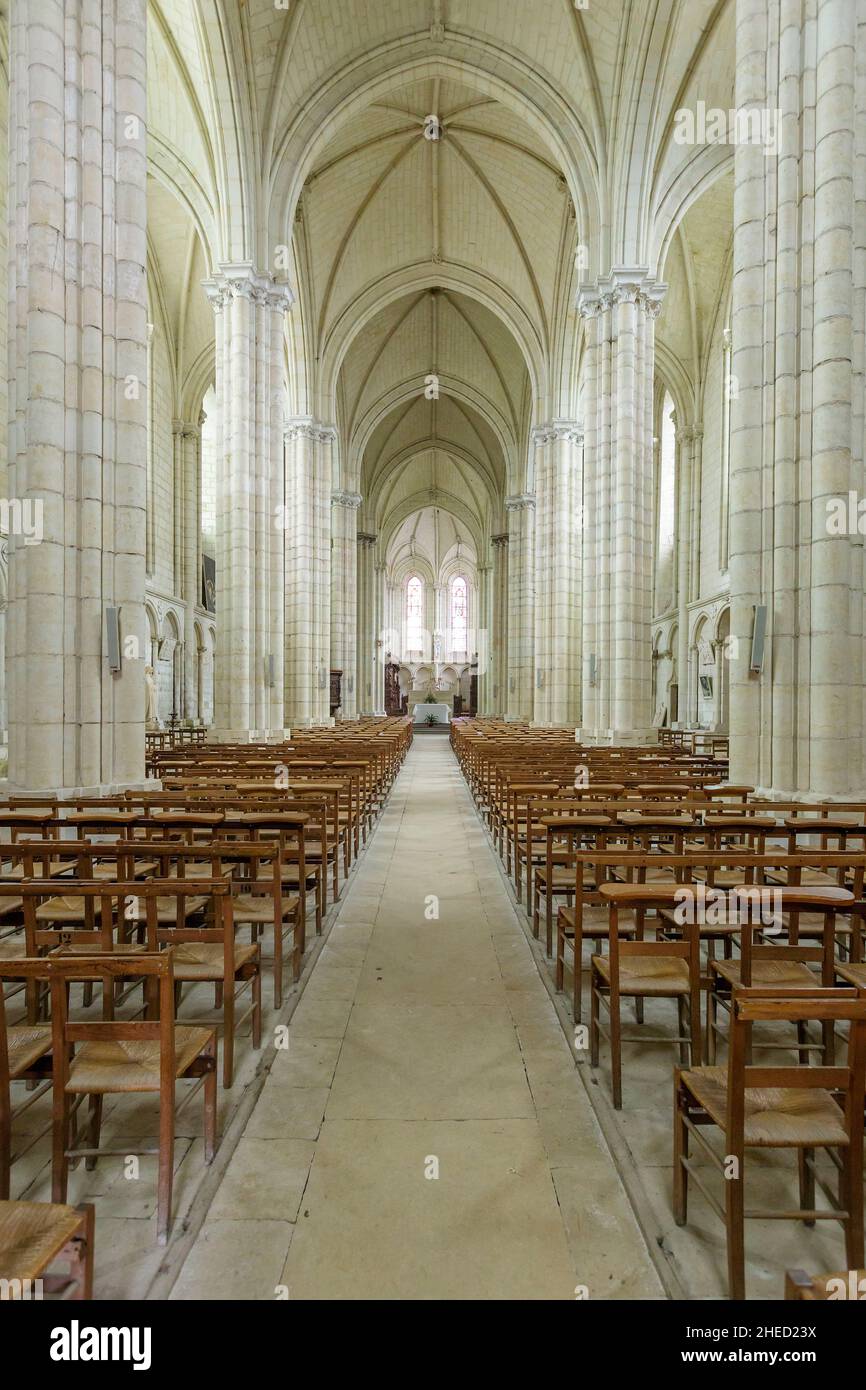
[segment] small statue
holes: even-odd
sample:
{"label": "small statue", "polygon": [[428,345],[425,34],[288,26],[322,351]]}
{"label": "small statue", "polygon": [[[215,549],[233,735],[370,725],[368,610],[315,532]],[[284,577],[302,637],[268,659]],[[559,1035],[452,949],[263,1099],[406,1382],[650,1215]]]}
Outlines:
{"label": "small statue", "polygon": [[153,666],[149,664],[145,668],[145,700],[146,704],[145,715],[146,723],[151,726],[157,722],[157,694]]}

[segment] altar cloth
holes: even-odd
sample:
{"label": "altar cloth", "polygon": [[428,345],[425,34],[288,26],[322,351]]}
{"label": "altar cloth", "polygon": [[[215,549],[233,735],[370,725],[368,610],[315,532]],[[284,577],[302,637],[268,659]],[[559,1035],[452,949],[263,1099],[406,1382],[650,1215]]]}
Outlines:
{"label": "altar cloth", "polygon": [[412,713],[413,725],[425,725],[429,715],[435,716],[435,722],[445,724],[450,723],[450,706],[446,703],[435,703],[424,702],[414,705]]}

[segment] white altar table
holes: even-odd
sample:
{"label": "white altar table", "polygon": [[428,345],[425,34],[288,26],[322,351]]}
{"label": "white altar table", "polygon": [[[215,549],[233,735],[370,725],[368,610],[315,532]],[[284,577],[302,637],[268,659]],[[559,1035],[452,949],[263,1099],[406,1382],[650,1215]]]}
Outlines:
{"label": "white altar table", "polygon": [[437,723],[446,724],[450,723],[450,705],[446,703],[433,703],[426,702],[414,704],[412,715],[414,725],[422,725],[426,724],[428,716],[433,715]]}

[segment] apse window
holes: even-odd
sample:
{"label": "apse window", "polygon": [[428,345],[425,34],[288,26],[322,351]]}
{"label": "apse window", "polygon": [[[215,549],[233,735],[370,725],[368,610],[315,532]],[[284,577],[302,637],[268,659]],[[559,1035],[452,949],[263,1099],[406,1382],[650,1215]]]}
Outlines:
{"label": "apse window", "polygon": [[406,647],[409,652],[423,652],[423,585],[421,580],[416,574],[409,578],[406,588]]}
{"label": "apse window", "polygon": [[467,652],[468,632],[468,591],[466,579],[461,576],[457,576],[452,580],[451,589],[451,644],[453,653],[463,653]]}

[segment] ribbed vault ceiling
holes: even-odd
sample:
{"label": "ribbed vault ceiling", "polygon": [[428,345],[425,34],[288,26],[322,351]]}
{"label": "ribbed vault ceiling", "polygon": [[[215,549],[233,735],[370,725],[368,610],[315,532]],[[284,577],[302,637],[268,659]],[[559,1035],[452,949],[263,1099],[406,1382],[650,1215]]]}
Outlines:
{"label": "ribbed vault ceiling", "polygon": [[[151,246],[167,320],[178,329],[179,383],[191,362],[204,360],[209,310],[193,303],[196,283],[222,259],[271,267],[277,241],[291,243],[290,277],[297,296],[289,353],[291,410],[336,419],[340,429],[340,484],[365,493],[365,525],[380,528],[416,493],[454,486],[456,500],[481,528],[503,525],[502,497],[530,486],[529,425],[576,412],[580,341],[574,309],[576,243],[588,240],[593,275],[614,263],[649,264],[678,221],[663,269],[672,286],[658,329],[660,343],[683,377],[694,380],[730,266],[730,150],[687,149],[673,141],[674,112],[681,105],[729,106],[733,96],[734,0],[593,0],[585,9],[568,0],[377,0],[366,5],[322,0],[149,0],[149,158],[184,210],[174,232],[162,193],[151,198]],[[424,401],[423,385],[430,372],[440,376],[440,401]],[[424,139],[424,122],[434,114],[442,124],[441,140]],[[201,254],[188,234],[190,221],[200,230]]]}

